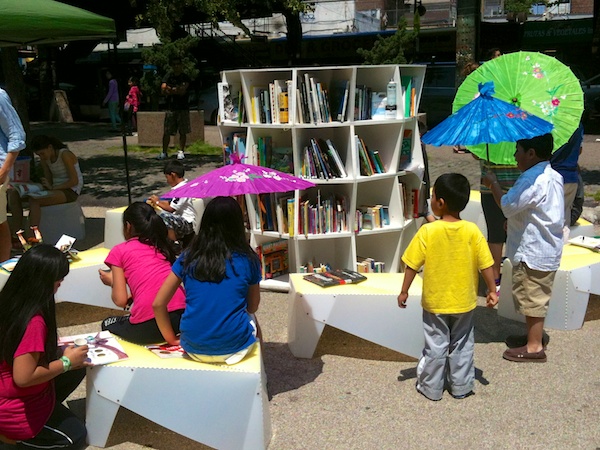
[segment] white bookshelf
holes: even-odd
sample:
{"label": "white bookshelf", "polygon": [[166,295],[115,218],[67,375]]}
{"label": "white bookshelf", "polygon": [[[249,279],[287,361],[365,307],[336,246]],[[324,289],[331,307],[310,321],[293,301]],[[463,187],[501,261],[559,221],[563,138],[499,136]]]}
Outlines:
{"label": "white bookshelf", "polygon": [[[417,111],[426,67],[419,65],[383,65],[370,66],[316,67],[223,71],[221,81],[229,84],[231,92],[235,94],[241,91],[247,116],[241,123],[219,119],[219,128],[223,141],[234,132],[246,133],[246,162],[256,164],[257,156],[253,150],[260,138],[271,137],[274,146],[292,148],[295,176],[301,176],[304,150],[312,138],[333,141],[347,172],[347,178],[311,179],[317,187],[290,193],[295,203],[294,226],[295,233],[292,237],[287,231],[262,231],[256,217],[257,196],[246,195],[249,216],[251,240],[253,246],[280,239],[288,239],[289,271],[296,272],[309,261],[329,264],[335,268],[356,268],[357,257],[369,257],[385,263],[385,272],[400,272],[400,259],[402,252],[416,231],[416,222],[411,215],[405,216],[401,184],[410,189],[420,189],[424,165],[418,132],[416,115],[405,112],[405,101],[401,76],[412,77],[414,111]],[[332,98],[334,86],[348,82],[347,114],[343,122],[337,120],[337,114],[331,110],[332,122],[303,123],[299,113],[299,99],[297,94],[288,92],[288,123],[259,123],[259,117],[250,111],[256,103],[252,98],[259,88],[267,89],[274,80],[289,80],[295,90],[305,78],[305,73],[321,83]],[[321,196],[340,195],[346,198],[348,230],[317,234],[299,233],[299,203],[307,199],[315,201],[320,191]],[[391,78],[397,83],[397,110],[393,116],[379,119],[354,120],[356,86],[368,86],[375,92],[384,92]],[[370,230],[354,231],[356,209],[368,205],[386,205],[389,211],[389,225]],[[361,137],[369,149],[377,149],[386,171],[369,176],[361,175],[359,157],[355,139],[356,134]],[[410,163],[399,168],[401,149],[406,130],[412,130],[412,154]]]}

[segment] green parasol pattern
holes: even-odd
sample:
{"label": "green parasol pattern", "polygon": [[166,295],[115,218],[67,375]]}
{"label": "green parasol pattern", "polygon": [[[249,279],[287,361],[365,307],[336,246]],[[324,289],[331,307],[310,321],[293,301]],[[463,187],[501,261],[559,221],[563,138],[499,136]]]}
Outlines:
{"label": "green parasol pattern", "polygon": [[[478,94],[478,84],[493,81],[495,86],[495,97],[510,103],[553,124],[554,150],[566,143],[578,127],[584,107],[583,94],[579,81],[569,67],[552,57],[537,52],[516,52],[503,55],[485,63],[467,77],[458,90],[453,103],[453,113],[469,102]],[[514,157],[515,143],[504,142],[489,145],[489,161],[499,164],[516,164]],[[487,159],[486,144],[466,147],[473,153],[483,159]]]}

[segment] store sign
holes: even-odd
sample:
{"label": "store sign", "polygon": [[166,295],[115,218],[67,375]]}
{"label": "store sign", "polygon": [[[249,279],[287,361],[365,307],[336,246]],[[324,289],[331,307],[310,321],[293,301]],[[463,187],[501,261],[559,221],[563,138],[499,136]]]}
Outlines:
{"label": "store sign", "polygon": [[593,33],[593,23],[592,19],[581,19],[579,20],[566,20],[562,21],[554,20],[539,22],[528,21],[524,24],[523,45],[542,44],[560,44],[582,42],[591,42]]}

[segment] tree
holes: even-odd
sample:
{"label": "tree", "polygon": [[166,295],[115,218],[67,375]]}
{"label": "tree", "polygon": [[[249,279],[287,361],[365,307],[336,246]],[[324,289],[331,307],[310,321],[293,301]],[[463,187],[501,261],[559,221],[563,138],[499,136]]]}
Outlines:
{"label": "tree", "polygon": [[188,36],[187,37],[160,45],[156,45],[150,48],[144,50],[142,54],[144,59],[147,63],[155,66],[156,70],[150,71],[146,71],[140,81],[140,88],[144,95],[150,98],[150,102],[153,110],[158,109],[158,102],[161,92],[160,88],[163,76],[170,70],[170,60],[174,58],[180,58],[183,65],[183,72],[193,80],[198,76],[197,60],[195,59],[191,50],[199,44],[199,38]]}
{"label": "tree", "polygon": [[403,50],[413,44],[417,34],[415,32],[407,30],[406,19],[401,19],[398,24],[396,33],[392,36],[385,38],[378,36],[370,51],[360,48],[356,52],[365,59],[364,64],[372,65],[385,64],[403,64],[407,62]]}
{"label": "tree", "polygon": [[185,35],[180,25],[204,22],[210,22],[217,26],[219,21],[227,20],[244,31],[249,36],[253,36],[252,31],[243,23],[242,19],[257,17],[267,17],[274,13],[280,13],[286,18],[287,32],[287,48],[291,65],[299,58],[302,36],[301,13],[311,10],[310,5],[300,0],[158,0],[131,0],[139,6],[145,5],[145,13],[140,16],[140,22],[148,24],[155,28],[163,42],[171,42]]}

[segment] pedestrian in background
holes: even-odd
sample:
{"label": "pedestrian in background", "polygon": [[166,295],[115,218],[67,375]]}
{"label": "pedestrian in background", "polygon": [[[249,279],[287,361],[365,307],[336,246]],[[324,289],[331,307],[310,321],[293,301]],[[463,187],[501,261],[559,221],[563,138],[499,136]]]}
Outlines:
{"label": "pedestrian in background", "polygon": [[121,119],[119,113],[119,100],[118,85],[117,81],[113,76],[111,72],[107,70],[105,75],[108,80],[108,91],[103,101],[103,105],[107,105],[108,107],[109,116],[111,123],[111,128],[114,132],[118,130],[117,125],[121,123]]}
{"label": "pedestrian in background", "polygon": [[188,75],[183,72],[183,66],[181,58],[173,58],[170,62],[172,70],[167,73],[162,82],[161,89],[162,93],[166,96],[167,106],[164,123],[163,140],[163,146],[162,153],[156,158],[161,160],[166,158],[171,136],[179,133],[179,150],[177,154],[177,159],[181,160],[185,158],[184,152],[186,144],[187,134],[191,132],[191,128],[189,115],[188,90],[191,81]]}

